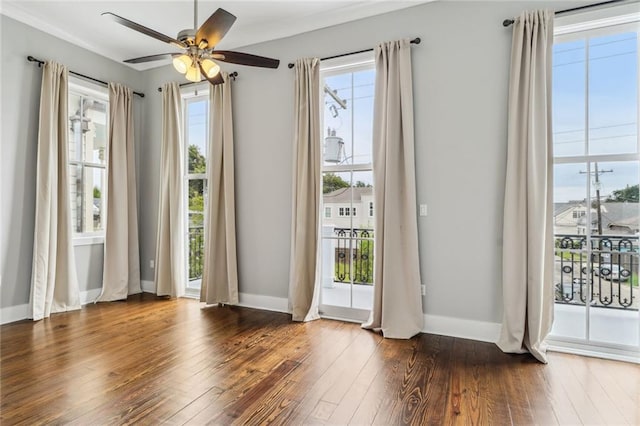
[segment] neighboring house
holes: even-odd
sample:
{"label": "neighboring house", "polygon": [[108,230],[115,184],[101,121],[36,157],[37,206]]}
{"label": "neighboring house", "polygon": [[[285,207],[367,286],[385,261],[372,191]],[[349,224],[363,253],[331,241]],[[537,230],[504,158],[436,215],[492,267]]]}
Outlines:
{"label": "neighboring house", "polygon": [[374,223],[373,187],[349,187],[336,190],[323,195],[323,225],[332,225],[338,228],[373,229]]}
{"label": "neighboring house", "polygon": [[[600,207],[602,222],[602,235],[636,235],[640,230],[640,212],[638,203],[618,202],[603,202]],[[554,204],[554,234],[577,234],[582,235],[586,234],[587,224],[587,204],[583,201],[572,201],[565,203],[558,203]],[[593,206],[590,210],[591,218],[591,226],[592,232],[597,232],[598,226],[597,210]]]}

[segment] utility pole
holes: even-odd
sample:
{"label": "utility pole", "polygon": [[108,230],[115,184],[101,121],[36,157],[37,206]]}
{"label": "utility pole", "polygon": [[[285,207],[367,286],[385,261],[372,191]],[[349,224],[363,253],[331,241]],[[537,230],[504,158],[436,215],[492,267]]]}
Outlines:
{"label": "utility pole", "polygon": [[594,185],[596,189],[596,203],[597,223],[598,235],[602,235],[602,225],[601,204],[601,200],[600,191],[601,187],[599,178],[600,174],[613,172],[613,169],[607,170],[598,170],[598,162],[594,163],[595,168],[593,172],[580,171],[580,174],[592,174],[595,176],[595,180]]}

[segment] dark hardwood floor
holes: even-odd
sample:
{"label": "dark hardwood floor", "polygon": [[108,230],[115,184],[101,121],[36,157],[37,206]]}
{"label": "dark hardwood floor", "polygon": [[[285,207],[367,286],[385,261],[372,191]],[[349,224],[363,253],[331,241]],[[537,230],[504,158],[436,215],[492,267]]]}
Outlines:
{"label": "dark hardwood floor", "polygon": [[163,300],[150,295],[132,296],[129,301],[86,306],[82,311],[54,315],[50,319],[34,323],[27,321],[1,326],[1,425],[66,424],[86,425],[107,424],[293,424],[439,424],[484,425],[528,424],[640,424],[640,366],[625,363],[552,353],[548,365],[539,364],[530,357],[504,354],[492,344],[426,334],[407,340],[387,340],[354,324],[327,320],[292,324],[288,315],[236,307],[202,307],[195,299]]}

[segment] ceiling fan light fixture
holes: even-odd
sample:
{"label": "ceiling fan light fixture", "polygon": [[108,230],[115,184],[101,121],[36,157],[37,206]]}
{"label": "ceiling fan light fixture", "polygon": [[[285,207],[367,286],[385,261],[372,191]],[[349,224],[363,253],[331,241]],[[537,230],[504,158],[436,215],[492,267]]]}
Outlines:
{"label": "ceiling fan light fixture", "polygon": [[197,63],[193,63],[192,64],[188,69],[185,75],[186,79],[192,82],[197,82],[201,81],[201,73]]}
{"label": "ceiling fan light fixture", "polygon": [[173,59],[173,65],[176,70],[182,74],[185,74],[193,64],[193,60],[187,55],[183,54],[183,55],[178,56]]}
{"label": "ceiling fan light fixture", "polygon": [[204,59],[201,63],[202,68],[208,78],[212,78],[216,76],[220,71],[220,66],[213,61],[209,59]]}

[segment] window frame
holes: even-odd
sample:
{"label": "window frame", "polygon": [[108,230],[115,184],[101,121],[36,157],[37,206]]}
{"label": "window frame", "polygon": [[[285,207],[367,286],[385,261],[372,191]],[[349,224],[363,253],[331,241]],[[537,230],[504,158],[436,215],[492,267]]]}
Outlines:
{"label": "window frame", "polygon": [[[184,146],[183,159],[183,175],[182,179],[183,187],[182,208],[184,213],[183,217],[184,231],[184,268],[185,296],[192,298],[199,298],[201,290],[202,283],[200,278],[200,290],[189,286],[189,258],[190,254],[189,239],[189,181],[203,179],[203,236],[206,232],[206,226],[208,215],[208,170],[209,162],[206,163],[207,171],[204,173],[190,173],[188,168],[189,160],[189,134],[188,107],[190,103],[205,101],[207,102],[207,109],[206,113],[208,116],[210,109],[209,89],[208,83],[191,86],[181,89],[181,106],[183,137]],[[204,140],[207,142],[210,130],[207,117],[207,133]],[[208,161],[208,142],[206,145],[205,157]]]}
{"label": "window frame", "polygon": [[[365,52],[358,54],[350,55],[321,62],[320,75],[321,91],[323,90],[325,79],[332,76],[349,73],[372,70],[375,72],[375,60],[373,52]],[[369,315],[369,310],[353,307],[353,281],[350,281],[351,303],[350,307],[325,304],[321,296],[319,308],[321,317],[346,319],[356,321],[365,321]],[[326,164],[323,157],[321,161],[321,180],[326,173],[343,174],[349,174],[352,186],[354,182],[354,175],[359,172],[369,172],[373,174],[373,163],[371,155],[369,163]],[[347,206],[337,206],[339,218],[343,218],[349,222],[348,228],[354,229],[354,218],[357,213],[356,207],[359,203],[354,200],[354,191],[351,191],[351,196]],[[321,92],[319,110],[321,111],[321,123],[323,128],[325,121],[324,93]],[[344,248],[350,254],[355,248],[355,241],[361,238],[349,239],[348,246]],[[345,154],[347,158],[354,155],[354,138],[352,138],[351,151]],[[321,128],[320,140],[323,145],[326,129]],[[323,242],[328,239],[339,239],[335,237],[323,236]],[[320,263],[324,262],[320,253]],[[322,204],[324,208],[324,199],[322,198]],[[348,256],[353,263],[352,256]]]}
{"label": "window frame", "polygon": [[[72,224],[72,242],[73,246],[79,246],[99,244],[104,244],[105,234],[104,224],[106,224],[107,214],[106,206],[108,194],[107,176],[107,168],[109,152],[109,141],[110,105],[108,88],[70,75],[69,77],[67,95],[69,97],[73,94],[87,98],[93,98],[101,101],[106,104],[105,118],[105,148],[104,153],[105,159],[103,164],[88,161],[72,159],[69,151],[71,143],[70,139],[67,144],[67,166],[70,180],[71,178],[71,167],[81,167],[82,173],[82,180],[84,183],[86,167],[104,170],[105,176],[104,184],[101,193],[102,204],[101,209],[101,219],[103,223],[103,229],[99,231],[83,232],[77,232],[75,224]],[[75,200],[72,200],[70,188],[67,188],[69,192],[70,210],[76,209]],[[85,195],[83,191],[83,202]]]}
{"label": "window frame", "polygon": [[[627,4],[578,14],[560,17],[555,19],[554,44],[585,40],[585,96],[584,149],[582,155],[556,156],[555,151],[552,161],[554,166],[563,164],[584,165],[589,174],[593,168],[594,164],[615,162],[640,163],[640,131],[636,134],[636,153],[589,154],[589,143],[592,138],[590,134],[589,99],[590,94],[589,65],[589,42],[591,38],[617,34],[626,31],[638,33],[637,54],[640,67],[640,32],[638,28],[640,21],[640,12],[637,12],[637,5]],[[636,348],[615,343],[609,343],[590,339],[591,305],[587,302],[584,306],[585,338],[580,338],[549,334],[546,340],[551,350],[574,353],[590,353],[600,357],[624,360],[629,354],[638,353]],[[573,219],[586,219],[584,233],[578,232],[579,235],[595,235],[588,224],[592,223],[593,208],[589,208],[587,203],[586,209],[573,211]],[[590,178],[585,178],[585,193],[589,201],[592,197],[593,186]],[[640,130],[640,85],[638,85],[637,105],[638,115],[636,126]],[[587,282],[587,295],[594,283]],[[587,260],[588,266],[592,260]]]}

